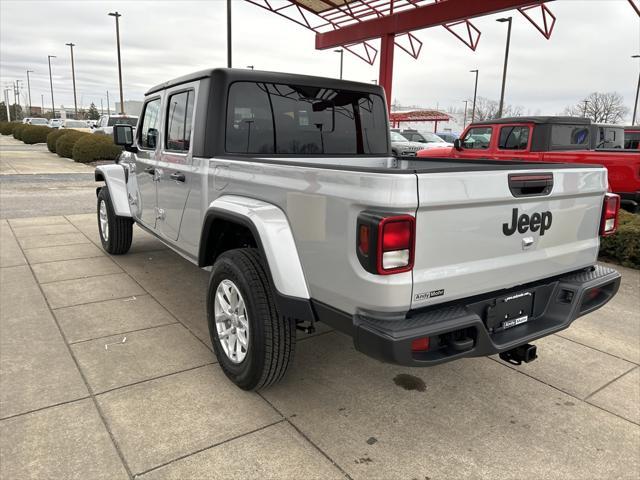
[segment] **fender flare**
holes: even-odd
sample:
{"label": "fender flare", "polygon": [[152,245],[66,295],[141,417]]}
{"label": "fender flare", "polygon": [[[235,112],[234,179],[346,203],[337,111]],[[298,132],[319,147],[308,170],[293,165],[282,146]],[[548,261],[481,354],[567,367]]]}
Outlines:
{"label": "fender flare", "polygon": [[117,164],[110,164],[96,167],[94,174],[95,182],[104,181],[107,185],[114,209],[116,215],[123,217],[132,217],[128,200],[127,181],[127,173],[124,166]]}
{"label": "fender flare", "polygon": [[275,289],[280,296],[291,297],[308,300],[310,296],[303,270],[289,223],[285,213],[277,206],[266,202],[247,197],[231,195],[223,195],[211,203],[205,214],[200,242],[199,265],[203,266],[208,233],[210,225],[217,219],[223,219],[237,222],[247,227],[252,233],[267,263]]}

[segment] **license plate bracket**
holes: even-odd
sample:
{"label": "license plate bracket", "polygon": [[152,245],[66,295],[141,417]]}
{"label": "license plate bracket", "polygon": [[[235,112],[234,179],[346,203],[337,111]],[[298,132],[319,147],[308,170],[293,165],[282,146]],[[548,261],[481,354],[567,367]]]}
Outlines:
{"label": "license plate bracket", "polygon": [[527,322],[531,319],[533,308],[534,293],[529,291],[524,291],[497,298],[494,302],[487,307],[485,321],[486,325],[490,332],[496,332],[512,328]]}

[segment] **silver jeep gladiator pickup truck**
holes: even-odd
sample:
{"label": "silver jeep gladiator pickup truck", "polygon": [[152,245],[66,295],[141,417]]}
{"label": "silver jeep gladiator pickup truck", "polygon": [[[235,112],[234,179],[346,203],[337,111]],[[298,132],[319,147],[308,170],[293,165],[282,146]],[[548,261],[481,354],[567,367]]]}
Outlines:
{"label": "silver jeep gladiator pickup truck", "polygon": [[207,304],[208,323],[214,351],[225,374],[242,389],[261,389],[281,379],[294,355],[297,330],[312,331],[316,321],[352,336],[356,349],[379,360],[410,366],[428,366],[464,357],[498,354],[514,363],[534,360],[537,351],[529,342],[568,327],[573,320],[604,305],[616,294],[621,276],[614,270],[596,265],[600,236],[615,232],[619,197],[607,193],[607,170],[598,166],[496,161],[393,158],[383,89],[374,85],[314,77],[234,69],[212,69],[181,77],[149,89],[134,137],[131,125],[115,125],[114,141],[126,149],[117,163],[96,168],[95,181],[105,182],[97,192],[98,222],[103,248],[111,254],[125,254],[131,246],[133,222],[155,236],[187,260],[211,271]]}

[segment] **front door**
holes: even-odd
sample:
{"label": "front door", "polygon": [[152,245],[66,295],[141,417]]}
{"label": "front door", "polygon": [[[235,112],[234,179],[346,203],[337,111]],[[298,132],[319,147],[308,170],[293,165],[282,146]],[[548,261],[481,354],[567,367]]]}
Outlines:
{"label": "front door", "polygon": [[161,102],[160,97],[147,101],[144,107],[141,125],[138,134],[138,151],[135,155],[136,159],[136,168],[135,172],[137,185],[137,197],[134,202],[137,207],[137,217],[143,225],[152,229],[156,228],[157,212],[157,153],[159,145],[160,120],[161,114],[160,108]]}
{"label": "front door", "polygon": [[166,130],[164,134],[164,148],[161,152],[157,169],[158,204],[159,220],[158,229],[167,238],[174,241],[178,240],[182,218],[186,203],[193,184],[196,179],[193,172],[191,145],[191,135],[195,93],[193,89],[169,93],[166,105]]}

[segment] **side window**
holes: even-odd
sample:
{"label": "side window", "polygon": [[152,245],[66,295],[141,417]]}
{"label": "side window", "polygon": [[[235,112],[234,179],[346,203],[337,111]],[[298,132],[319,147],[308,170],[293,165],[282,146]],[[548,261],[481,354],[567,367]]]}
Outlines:
{"label": "side window", "polygon": [[160,110],[160,99],[154,99],[145,104],[140,132],[140,141],[139,146],[142,148],[151,149],[155,149],[157,145],[159,132]]}
{"label": "side window", "polygon": [[262,84],[240,82],[233,84],[229,91],[227,114],[226,137],[226,151],[232,153],[275,153],[273,117],[266,86]]}
{"label": "side window", "polygon": [[500,129],[500,132],[498,148],[508,150],[526,150],[528,143],[530,130],[528,126],[505,126]]}
{"label": "side window", "polygon": [[466,135],[462,141],[462,147],[465,149],[487,149],[490,143],[492,134],[492,127],[475,127],[468,130]]}
{"label": "side window", "polygon": [[165,145],[168,150],[184,152],[188,151],[190,147],[190,142],[194,97],[194,90],[178,93],[170,96],[167,107],[167,119]]}

